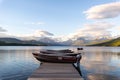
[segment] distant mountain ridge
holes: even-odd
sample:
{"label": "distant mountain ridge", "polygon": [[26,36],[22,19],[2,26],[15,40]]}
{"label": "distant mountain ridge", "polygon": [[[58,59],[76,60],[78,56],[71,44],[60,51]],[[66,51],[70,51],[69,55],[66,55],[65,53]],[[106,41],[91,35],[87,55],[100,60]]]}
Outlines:
{"label": "distant mountain ridge", "polygon": [[0,38],[0,41],[3,41],[7,43],[20,43],[24,41],[14,38]]}
{"label": "distant mountain ridge", "polygon": [[74,40],[71,39],[64,41],[59,42],[57,39],[53,39],[48,37],[43,37],[45,38],[37,38],[37,40],[24,40],[16,38],[0,38],[0,45],[25,45],[23,46],[27,45],[36,46],[34,45],[39,46],[65,46],[63,45],[71,46],[69,45],[73,46],[71,45],[80,46],[88,46],[86,45],[91,46],[120,46],[120,37],[116,39],[101,38],[100,39],[98,38],[99,39],[94,39],[92,40],[87,38],[81,37]]}
{"label": "distant mountain ridge", "polygon": [[27,45],[26,46],[28,45],[29,46],[37,46],[42,45],[40,46],[44,45],[42,46],[47,46],[47,44],[37,41],[33,40],[25,41],[14,38],[0,38],[0,45],[5,46],[3,45],[7,46],[5,45],[10,45],[21,46],[19,45],[23,46]]}
{"label": "distant mountain ridge", "polygon": [[120,46],[120,37],[118,37],[118,38],[107,41],[102,43],[95,44],[89,45],[92,46]]}

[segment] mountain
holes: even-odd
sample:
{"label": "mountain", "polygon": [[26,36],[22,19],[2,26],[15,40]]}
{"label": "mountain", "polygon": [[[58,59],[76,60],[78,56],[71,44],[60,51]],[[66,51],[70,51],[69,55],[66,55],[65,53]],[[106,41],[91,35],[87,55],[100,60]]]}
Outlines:
{"label": "mountain", "polygon": [[26,40],[21,43],[23,44],[29,44],[39,46],[48,46],[49,44],[38,41],[34,40]]}
{"label": "mountain", "polygon": [[90,41],[91,43],[91,39],[87,39],[86,37],[78,37],[77,39],[73,41],[72,45],[76,45],[79,46],[79,45],[83,46],[89,43]]}
{"label": "mountain", "polygon": [[104,42],[110,40],[109,38],[100,38],[94,39],[86,37],[79,37],[75,39],[70,39],[63,41],[60,39],[59,40],[55,38],[56,39],[49,37],[45,37],[43,38],[38,38],[40,39],[36,41],[38,41],[52,45],[65,45],[69,46],[70,45],[79,46],[83,46],[87,45],[94,44],[101,42]]}
{"label": "mountain", "polygon": [[72,45],[79,46],[94,45],[99,45],[97,44],[102,45],[104,45],[101,43],[104,43],[108,41],[110,41],[110,39],[108,38],[98,38],[94,39],[85,37],[79,37],[75,39],[68,39],[65,41],[66,40],[62,41],[62,40],[58,38],[57,40],[57,38],[47,37],[36,37],[38,38],[35,37],[30,40],[31,39],[25,39],[21,38],[23,39],[17,38],[0,38],[0,45],[25,45],[23,46],[28,45],[32,45],[33,46],[34,45],[39,46],[43,45],[41,46],[61,46],[68,45],[66,46]]}
{"label": "mountain", "polygon": [[79,37],[81,38],[77,38],[77,39],[73,41],[72,45],[80,46],[84,46],[89,45],[100,43],[101,43],[112,39],[110,38],[96,38],[96,39],[85,37]]}
{"label": "mountain", "polygon": [[0,41],[0,45],[2,45],[6,43],[4,41]]}
{"label": "mountain", "polygon": [[118,38],[107,41],[102,43],[95,44],[89,45],[92,46],[120,46],[120,37],[118,37]]}
{"label": "mountain", "polygon": [[1,41],[8,43],[21,43],[23,41],[15,38],[0,38],[0,42]]}
{"label": "mountain", "polygon": [[45,43],[52,46],[60,46],[64,45],[58,42],[54,39],[47,37],[42,37],[44,38],[40,38],[40,39],[36,41],[39,41],[43,43]]}
{"label": "mountain", "polygon": [[[67,46],[65,45],[70,46],[68,45],[82,46],[88,45],[95,44],[99,42],[103,42],[109,40],[109,37],[107,36],[103,37],[105,36],[101,37],[97,37],[97,38],[89,36],[89,37],[74,36],[55,36],[57,37],[51,36],[28,36],[24,37],[17,37],[17,39],[19,39],[23,41],[28,41],[28,44],[30,40],[32,44],[33,42],[33,44],[36,43],[34,44],[40,43],[44,43],[48,45],[54,45],[52,46],[62,45],[60,46],[64,45]],[[34,41],[31,41],[32,40]]]}
{"label": "mountain", "polygon": [[12,46],[10,45],[19,46],[47,46],[47,44],[46,43],[38,42],[40,41],[30,40],[26,41],[17,39],[15,38],[0,38],[0,44],[1,46],[5,46],[9,45]]}

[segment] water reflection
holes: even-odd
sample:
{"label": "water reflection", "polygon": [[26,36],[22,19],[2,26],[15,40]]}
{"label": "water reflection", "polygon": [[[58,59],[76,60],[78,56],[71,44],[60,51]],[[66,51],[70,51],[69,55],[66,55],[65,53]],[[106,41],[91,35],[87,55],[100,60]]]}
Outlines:
{"label": "water reflection", "polygon": [[[119,78],[120,74],[119,74],[120,72],[120,53],[119,51],[111,50],[111,48],[108,48],[104,47],[104,49],[102,49],[103,47],[95,49],[92,47],[90,49],[86,49],[83,55],[83,57],[81,63],[83,69],[84,77],[88,79],[89,80],[120,80],[120,76]],[[113,47],[112,49],[114,49]]]}
{"label": "water reflection", "polygon": [[[32,47],[26,46],[27,47],[18,46],[20,47],[13,46],[15,47],[5,46],[1,46],[0,49],[0,80],[26,80],[28,77],[36,68],[40,66],[39,62],[35,59],[31,53],[34,52],[39,52],[40,49],[69,49],[76,50],[77,46],[76,47],[70,46],[51,46]],[[81,68],[82,74],[85,79],[86,77],[86,80],[120,80],[120,47],[83,47],[84,49],[82,53]]]}
{"label": "water reflection", "polygon": [[113,75],[100,74],[90,74],[87,76],[88,80],[120,80],[120,78],[112,76]]}
{"label": "water reflection", "polygon": [[0,50],[0,79],[5,80],[15,80],[17,77],[17,80],[26,80],[29,74],[30,75],[32,72],[32,71],[36,69],[39,65],[39,64],[30,53],[32,53],[32,51],[30,50]]}

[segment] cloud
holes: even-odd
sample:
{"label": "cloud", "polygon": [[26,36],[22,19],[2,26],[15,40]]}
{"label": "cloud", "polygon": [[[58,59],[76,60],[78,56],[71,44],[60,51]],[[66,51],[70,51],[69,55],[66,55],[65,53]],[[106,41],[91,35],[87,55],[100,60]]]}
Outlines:
{"label": "cloud", "polygon": [[118,25],[110,29],[113,37],[115,38],[120,37],[120,25],[119,27]]}
{"label": "cloud", "polygon": [[119,26],[115,28],[117,29],[115,30],[119,30],[120,32],[120,26]]}
{"label": "cloud", "polygon": [[0,37],[14,37],[11,35],[6,33],[7,31],[8,30],[1,28],[4,26],[9,26],[7,25],[0,25]]}
{"label": "cloud", "polygon": [[35,25],[45,25],[45,23],[43,22],[28,22],[30,23],[25,23],[23,24]]}
{"label": "cloud", "polygon": [[104,19],[118,17],[120,14],[120,2],[115,2],[111,3],[99,5],[94,6],[83,12],[86,14],[88,20],[89,19]]}
{"label": "cloud", "polygon": [[4,33],[0,33],[0,37],[4,37],[2,38],[9,37],[15,37],[15,36]]}
{"label": "cloud", "polygon": [[37,37],[42,38],[42,37],[46,37],[53,36],[53,34],[47,31],[39,30],[34,31],[33,33],[27,34],[25,34],[21,35],[23,34],[17,35],[14,36],[19,37],[23,37],[26,38],[24,37],[28,38],[33,39]]}
{"label": "cloud", "polygon": [[[2,37],[7,36],[9,36],[7,37],[11,36],[24,39],[29,40],[35,39],[38,40],[41,38],[47,37],[52,38],[53,38],[57,41],[60,42],[60,41],[75,40],[81,37],[88,38],[92,39],[101,38],[105,36],[106,37],[111,37],[111,34],[110,29],[111,29],[116,25],[106,22],[93,22],[95,23],[88,24],[84,24],[82,28],[79,29],[75,32],[67,35],[53,36],[55,35],[47,31],[41,30],[37,30],[28,34],[18,34],[20,35],[14,34],[8,34],[10,35],[4,34],[0,34],[0,36],[4,36]],[[0,31],[3,31],[1,32],[7,31],[5,30],[1,27],[0,26]]]}
{"label": "cloud", "polygon": [[96,23],[88,24],[84,24],[84,27],[78,30],[74,33],[71,34],[66,37],[69,39],[76,39],[80,37],[85,37],[93,39],[97,38],[106,37],[110,37],[111,35],[110,31],[108,30],[115,26],[115,25],[110,23],[104,22],[94,22]]}
{"label": "cloud", "polygon": [[47,31],[40,30],[36,30],[34,34],[32,35],[39,36],[53,36],[53,34]]}
{"label": "cloud", "polygon": [[6,32],[8,30],[3,29],[0,24],[0,32]]}
{"label": "cloud", "polygon": [[73,40],[73,41],[76,40],[76,39],[81,37],[89,39],[93,39],[107,37],[107,38],[111,37],[111,34],[110,29],[114,27],[115,25],[110,23],[104,22],[97,22],[89,24],[85,24],[84,23],[83,28],[78,29],[76,32],[66,35],[56,36],[55,39],[60,42],[62,41]]}

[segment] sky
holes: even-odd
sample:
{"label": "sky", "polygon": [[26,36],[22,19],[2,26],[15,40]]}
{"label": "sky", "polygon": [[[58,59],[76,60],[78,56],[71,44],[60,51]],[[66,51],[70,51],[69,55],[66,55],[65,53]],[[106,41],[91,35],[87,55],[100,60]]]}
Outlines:
{"label": "sky", "polygon": [[83,37],[92,37],[111,36],[119,36],[120,34],[120,0],[0,0],[0,37],[10,36],[25,37],[33,36],[37,37],[44,36],[51,36],[58,37],[66,39],[70,38]]}

